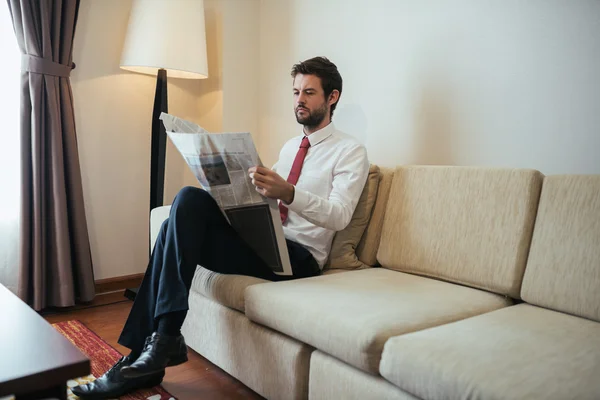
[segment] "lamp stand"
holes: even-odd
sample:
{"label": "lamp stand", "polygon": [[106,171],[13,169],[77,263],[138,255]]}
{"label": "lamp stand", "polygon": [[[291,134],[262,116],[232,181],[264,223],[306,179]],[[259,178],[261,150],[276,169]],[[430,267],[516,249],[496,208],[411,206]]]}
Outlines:
{"label": "lamp stand", "polygon": [[[164,69],[159,69],[157,75],[156,87],[152,117],[151,156],[150,183],[150,211],[155,208],[163,205],[165,165],[166,151],[166,131],[164,125],[159,118],[162,111],[168,113],[167,86],[167,71]],[[139,288],[129,288],[125,290],[124,296],[134,301]]]}
{"label": "lamp stand", "polygon": [[159,119],[161,112],[168,113],[167,88],[167,72],[164,68],[158,70],[152,118],[151,164],[150,201],[150,210],[163,205],[164,180],[165,170],[166,146],[166,141],[167,137],[164,125]]}

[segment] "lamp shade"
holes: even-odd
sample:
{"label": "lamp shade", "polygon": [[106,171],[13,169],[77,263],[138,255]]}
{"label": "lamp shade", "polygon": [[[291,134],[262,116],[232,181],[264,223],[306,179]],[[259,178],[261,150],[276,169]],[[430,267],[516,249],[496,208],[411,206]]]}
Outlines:
{"label": "lamp shade", "polygon": [[122,69],[148,74],[156,75],[158,69],[166,69],[169,77],[191,79],[200,79],[208,77],[204,8],[203,0],[134,0],[129,19],[128,29],[123,49],[120,65]]}

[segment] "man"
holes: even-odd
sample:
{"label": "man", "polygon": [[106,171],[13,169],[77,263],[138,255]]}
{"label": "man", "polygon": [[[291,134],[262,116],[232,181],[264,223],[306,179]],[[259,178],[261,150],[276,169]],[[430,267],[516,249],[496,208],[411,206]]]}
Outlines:
{"label": "man", "polygon": [[[205,191],[191,186],[180,191],[173,202],[169,217],[163,224],[142,284],[118,342],[132,351],[129,355],[120,359],[106,374],[89,384],[72,388],[75,394],[85,399],[115,398],[138,389],[157,385],[162,381],[167,367],[187,362],[187,348],[180,331],[188,309],[188,294],[197,264],[219,273],[248,275],[274,281],[288,279],[275,274],[250,248],[227,222],[213,198]],[[316,57],[297,64],[292,67],[294,107],[297,122],[303,126],[303,134],[288,141],[281,150],[279,160],[273,168],[253,167],[248,172],[257,191],[264,196],[280,200],[279,206],[294,278],[318,276],[327,259],[335,232],[344,229],[350,221],[367,178],[369,164],[365,148],[351,137],[337,131],[331,120],[342,91],[342,79],[335,65],[325,58]]]}

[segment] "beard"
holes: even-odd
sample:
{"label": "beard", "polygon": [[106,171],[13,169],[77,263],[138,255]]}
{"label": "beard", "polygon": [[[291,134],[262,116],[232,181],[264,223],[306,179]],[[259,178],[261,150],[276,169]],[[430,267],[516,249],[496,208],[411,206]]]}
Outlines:
{"label": "beard", "polygon": [[307,115],[303,117],[299,115],[297,107],[295,111],[296,118],[298,123],[306,127],[311,128],[317,127],[324,120],[327,115],[329,111],[327,105],[327,103],[323,103],[321,106],[313,111],[311,111],[303,107]]}

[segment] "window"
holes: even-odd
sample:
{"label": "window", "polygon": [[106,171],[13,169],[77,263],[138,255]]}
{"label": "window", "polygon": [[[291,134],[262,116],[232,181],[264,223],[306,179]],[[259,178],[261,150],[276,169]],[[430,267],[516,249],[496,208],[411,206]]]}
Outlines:
{"label": "window", "polygon": [[6,2],[0,2],[0,52],[3,56],[0,65],[0,78],[3,82],[0,86],[0,282],[8,288],[15,291],[17,282],[19,226],[20,172],[20,100],[19,102],[21,76],[20,71],[20,52],[18,48],[8,7]]}

